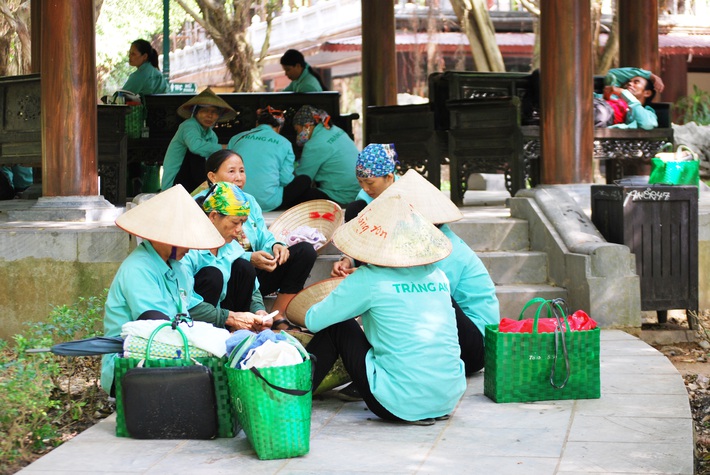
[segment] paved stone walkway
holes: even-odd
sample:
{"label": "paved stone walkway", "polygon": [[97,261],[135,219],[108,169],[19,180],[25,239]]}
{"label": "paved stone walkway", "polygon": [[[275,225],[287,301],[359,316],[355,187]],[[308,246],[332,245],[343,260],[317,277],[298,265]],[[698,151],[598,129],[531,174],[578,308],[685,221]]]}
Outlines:
{"label": "paved stone walkway", "polygon": [[313,405],[310,454],[298,458],[268,461],[259,461],[242,431],[235,438],[206,441],[182,440],[137,440],[115,437],[115,416],[106,419],[22,470],[21,475],[106,474],[393,474],[649,474],[693,474],[693,426],[687,393],[681,376],[666,357],[639,339],[619,330],[601,330],[601,372],[602,398],[594,400],[496,404],[483,395],[483,373],[469,377],[468,389],[449,420],[427,427],[408,426],[383,422],[372,416],[362,402],[345,403],[331,397],[316,398]]}

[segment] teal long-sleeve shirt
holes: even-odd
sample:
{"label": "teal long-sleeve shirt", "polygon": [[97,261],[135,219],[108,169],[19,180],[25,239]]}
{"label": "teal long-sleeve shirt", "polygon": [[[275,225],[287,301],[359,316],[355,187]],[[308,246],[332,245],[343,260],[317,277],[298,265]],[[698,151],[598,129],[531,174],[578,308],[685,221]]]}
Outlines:
{"label": "teal long-sleeve shirt", "polygon": [[451,302],[449,284],[444,272],[432,265],[398,268],[363,265],[354,273],[345,278],[326,298],[311,307],[306,314],[306,324],[309,330],[317,332],[331,325],[361,315],[364,332],[372,347],[366,355],[366,370],[371,391],[377,400],[394,415],[409,421],[441,416],[452,412],[467,387],[461,357],[454,311]]}
{"label": "teal long-sleeve shirt", "polygon": [[452,253],[444,259],[433,264],[445,272],[450,284],[451,295],[466,315],[477,327],[483,336],[485,334],[485,326],[489,324],[497,324],[500,320],[499,302],[496,295],[495,286],[489,274],[482,261],[470,247],[446,225],[442,225],[440,229],[452,243]]}
{"label": "teal long-sleeve shirt", "polygon": [[[161,258],[150,243],[144,240],[124,261],[119,268],[110,286],[104,310],[104,336],[120,336],[123,324],[137,320],[140,315],[149,310],[159,311],[170,317],[187,311],[188,302],[192,294],[192,281],[179,261],[169,260],[169,265]],[[118,354],[107,354],[102,357],[101,385],[108,393],[113,383],[114,359]]]}
{"label": "teal long-sleeve shirt", "polygon": [[308,142],[304,145],[302,154],[295,171],[295,175],[308,175],[315,184],[317,188],[326,194],[334,201],[342,205],[349,203],[354,200],[361,189],[355,174],[355,167],[359,153],[357,147],[344,130],[334,125],[328,130],[321,124],[317,124],[314,129]]}
{"label": "teal long-sleeve shirt", "polygon": [[310,92],[322,92],[323,90],[318,80],[311,72],[311,67],[307,64],[300,76],[283,89],[284,92],[297,92],[301,93]]}
{"label": "teal long-sleeve shirt", "polygon": [[176,177],[181,167],[186,153],[189,151],[206,159],[213,153],[223,148],[218,142],[218,138],[215,132],[210,128],[206,128],[201,125],[194,116],[183,122],[178,128],[178,130],[169,145],[163,163],[163,174],[161,182],[161,189],[166,190],[173,186]]}
{"label": "teal long-sleeve shirt", "polygon": [[166,93],[168,89],[168,85],[166,80],[162,73],[149,62],[144,62],[137,70],[130,74],[122,89],[128,91],[141,95],[158,94]]}
{"label": "teal long-sleeve shirt", "polygon": [[241,133],[231,138],[227,147],[238,153],[243,159],[247,179],[243,191],[253,196],[264,211],[272,211],[281,205],[284,187],[293,181],[295,157],[291,142],[279,134],[269,124],[262,124],[251,130]]}

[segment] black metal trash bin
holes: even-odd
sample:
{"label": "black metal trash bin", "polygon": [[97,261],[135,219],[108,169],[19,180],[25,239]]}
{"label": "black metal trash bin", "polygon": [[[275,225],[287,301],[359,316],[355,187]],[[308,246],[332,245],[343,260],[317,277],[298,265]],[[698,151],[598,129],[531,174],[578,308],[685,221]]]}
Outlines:
{"label": "black metal trash bin", "polygon": [[[667,310],[676,309],[697,312],[698,308],[698,188],[693,186],[666,186],[652,185],[634,186],[612,185],[592,185],[591,190],[592,221],[608,242],[626,245],[636,257],[636,269],[640,278],[642,310],[657,310],[659,324],[666,322]],[[688,322],[691,329],[695,327],[694,318],[688,314]]]}

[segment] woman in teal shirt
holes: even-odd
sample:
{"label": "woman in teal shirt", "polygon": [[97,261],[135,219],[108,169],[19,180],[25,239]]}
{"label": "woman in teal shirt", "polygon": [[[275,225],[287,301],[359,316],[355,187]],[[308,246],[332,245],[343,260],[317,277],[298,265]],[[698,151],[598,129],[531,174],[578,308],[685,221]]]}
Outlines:
{"label": "woman in teal shirt", "polygon": [[158,94],[167,93],[168,87],[167,81],[159,69],[158,54],[148,41],[140,39],[133,42],[129,50],[129,65],[136,67],[138,69],[131,74],[122,89],[139,95]]}
{"label": "woman in teal shirt", "polygon": [[[124,323],[141,319],[168,319],[187,312],[188,303],[192,294],[192,279],[178,261],[191,249],[219,248],[225,241],[183,187],[175,187],[158,195],[121,215],[116,221],[116,225],[131,234],[143,238],[142,243],[122,262],[110,287],[105,307],[104,336],[119,336]],[[103,355],[101,379],[102,387],[110,394],[113,384],[114,354]]]}
{"label": "woman in teal shirt", "polygon": [[178,130],[169,145],[163,163],[163,172],[160,189],[165,190],[176,184],[181,184],[188,190],[193,190],[205,181],[205,160],[213,153],[227,147],[218,143],[218,138],[213,129],[217,123],[231,120],[236,117],[236,111],[208,88],[178,108],[178,115],[187,119],[179,126]]}
{"label": "woman in teal shirt", "polygon": [[[292,328],[287,319],[282,317],[289,302],[303,288],[317,257],[317,253],[311,244],[305,242],[297,243],[289,247],[285,243],[277,241],[267,227],[260,206],[248,193],[244,193],[250,204],[251,209],[246,223],[242,228],[242,234],[235,238],[243,250],[239,258],[232,263],[230,275],[225,277],[233,285],[240,289],[244,289],[257,278],[258,282],[256,293],[260,291],[262,296],[278,292],[271,309],[281,313],[273,322],[273,330]],[[211,183],[221,181],[233,183],[240,188],[244,187],[246,180],[245,168],[240,156],[231,150],[222,150],[210,156],[206,163],[208,180],[204,189]],[[202,190],[196,190],[195,197],[206,192]]]}
{"label": "woman in teal shirt", "polygon": [[355,144],[344,130],[330,123],[330,116],[324,111],[305,104],[294,115],[293,122],[294,128],[297,133],[297,145],[304,148],[295,171],[296,176],[305,175],[311,179],[315,187],[308,189],[304,195],[304,201],[312,199],[329,199],[343,206],[354,200],[360,190],[360,186],[353,172],[358,156],[358,150]]}
{"label": "woman in teal shirt", "polygon": [[[444,258],[451,252],[451,245],[446,237],[398,196],[375,200],[355,219],[344,224],[334,232],[333,242],[341,251],[367,264],[348,276],[324,299],[309,309],[305,319],[308,329],[316,333],[306,349],[317,357],[313,385],[317,387],[339,356],[368,408],[376,415],[385,420],[410,422],[420,425],[432,425],[437,418],[446,418],[455,407],[466,388],[464,365],[460,358],[455,315],[445,274],[432,263]],[[355,319],[361,315],[362,329]]]}
{"label": "woman in teal shirt", "polygon": [[249,177],[249,181],[243,185],[243,191],[254,197],[263,211],[267,212],[276,209],[287,209],[303,201],[301,196],[310,188],[311,182],[310,178],[304,175],[295,178],[293,173],[295,158],[291,142],[279,133],[284,121],[283,112],[267,106],[266,108],[257,110],[256,128],[235,135],[228,143],[227,148],[239,154],[243,159],[245,170]]}
{"label": "woman in teal shirt", "polygon": [[286,92],[320,92],[326,90],[320,77],[306,62],[303,54],[298,51],[293,49],[288,49],[280,59],[280,63],[287,77],[292,81],[283,91]]}

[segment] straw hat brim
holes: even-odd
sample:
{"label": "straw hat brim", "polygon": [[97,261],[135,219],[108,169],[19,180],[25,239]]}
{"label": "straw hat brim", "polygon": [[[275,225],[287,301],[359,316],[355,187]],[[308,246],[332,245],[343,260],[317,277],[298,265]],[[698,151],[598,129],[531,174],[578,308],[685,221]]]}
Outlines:
{"label": "straw hat brim", "polygon": [[154,196],[148,200],[129,210],[117,218],[115,223],[118,227],[131,234],[147,240],[190,249],[211,249],[218,248],[225,244],[225,240],[199,206],[181,185],[176,185],[171,188]]}
{"label": "straw hat brim", "polygon": [[196,105],[203,106],[212,106],[221,108],[224,111],[217,121],[220,123],[229,121],[234,119],[237,115],[236,111],[225,101],[212,92],[210,89],[205,89],[204,91],[189,100],[178,108],[177,112],[179,116],[186,119],[191,117],[193,113],[192,107]]}
{"label": "straw hat brim", "polygon": [[289,303],[286,310],[286,316],[288,320],[295,324],[305,328],[305,319],[307,311],[315,304],[321,301],[333,291],[344,279],[343,277],[324,279],[301,290]]}
{"label": "straw hat brim", "polygon": [[371,264],[388,267],[409,267],[428,264],[444,259],[451,253],[452,248],[451,241],[427,219],[415,210],[399,194],[383,198],[378,197],[359,213],[357,217],[339,227],[334,233],[333,244],[345,254],[355,259]]}
{"label": "straw hat brim", "polygon": [[399,194],[420,213],[431,222],[435,224],[449,223],[462,219],[463,215],[456,205],[443,193],[415,170],[411,168],[402,176],[381,193],[377,199],[384,197],[391,196]]}
{"label": "straw hat brim", "polygon": [[269,230],[278,241],[285,241],[291,232],[300,226],[307,226],[318,230],[325,236],[326,242],[318,250],[319,252],[323,250],[332,239],[333,234],[338,227],[343,223],[344,217],[344,213],[341,207],[336,203],[332,201],[323,199],[317,199],[304,202],[294,206],[283,212],[270,226]]}

